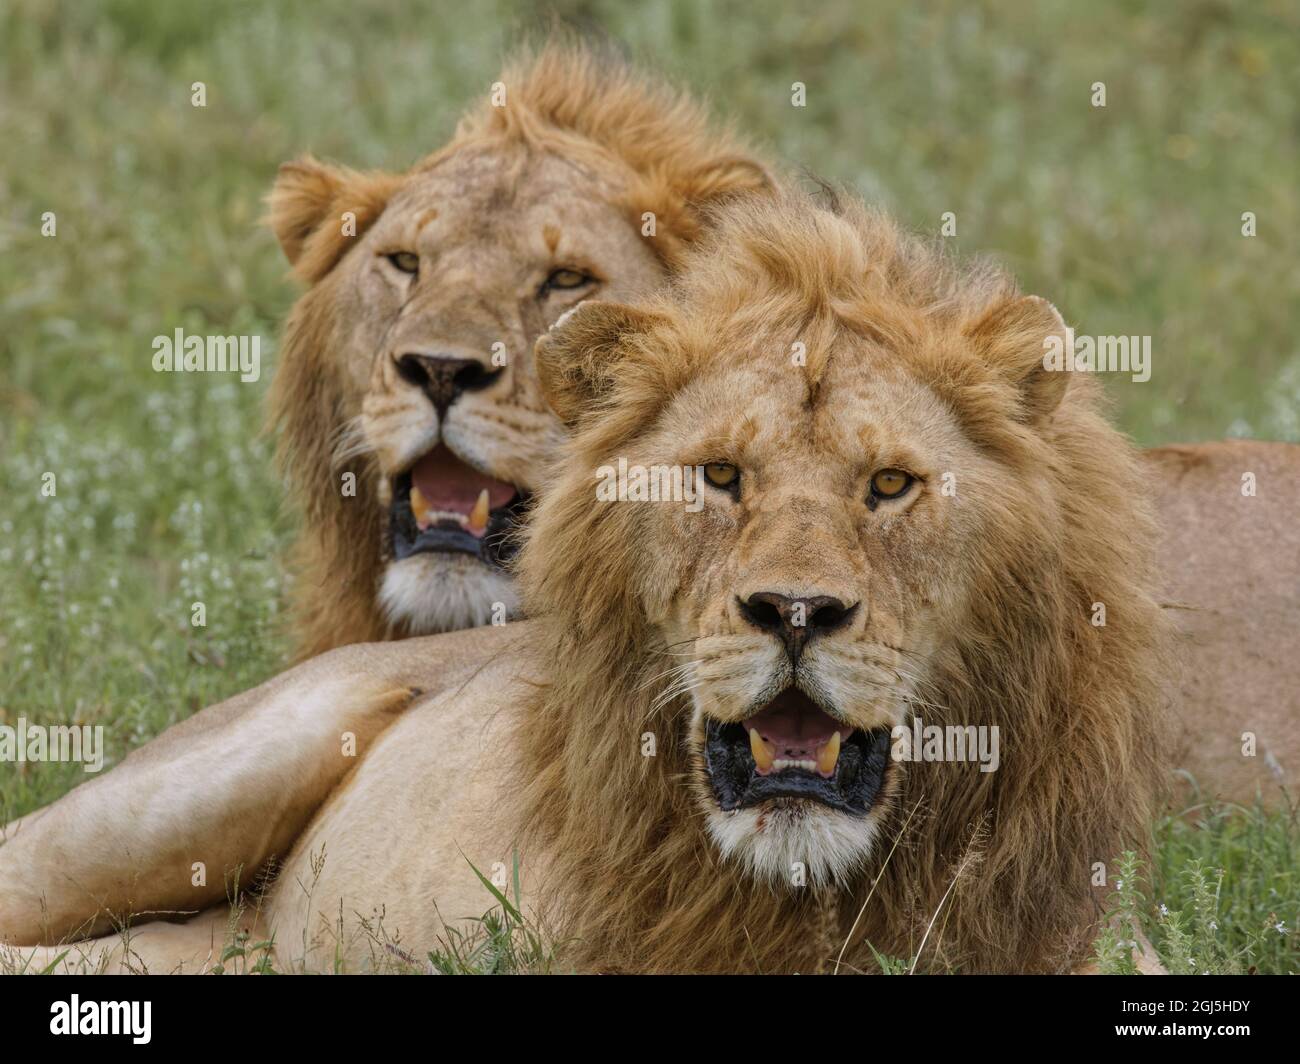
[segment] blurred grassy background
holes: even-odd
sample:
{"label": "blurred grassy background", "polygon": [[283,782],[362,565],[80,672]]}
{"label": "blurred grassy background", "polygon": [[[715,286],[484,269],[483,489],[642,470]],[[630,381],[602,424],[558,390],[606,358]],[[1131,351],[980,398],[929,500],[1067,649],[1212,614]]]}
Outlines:
{"label": "blurred grassy background", "polygon": [[[196,0],[12,0],[0,10],[0,720],[107,724],[110,762],[193,709],[263,680],[283,665],[281,548],[289,528],[259,425],[278,323],[294,297],[278,247],[256,221],[279,162],[310,150],[357,166],[403,167],[446,140],[464,103],[488,89],[510,40],[539,23],[534,3]],[[993,252],[1085,333],[1151,334],[1154,352],[1150,382],[1109,381],[1121,424],[1142,443],[1241,436],[1300,440],[1300,195],[1300,10],[1293,2],[1208,0],[1158,7],[1120,0],[997,4],[826,2],[807,14],[780,0],[670,0],[637,4],[575,0],[551,5],[564,21],[609,33],[637,57],[690,85],[769,148],[886,205],[915,228],[937,231],[943,211],[956,212],[960,249]],[[257,385],[151,372],[151,337],[174,330],[263,335],[263,380]],[[76,765],[0,766],[0,814],[12,816],[49,800],[85,777]],[[206,602],[208,628],[191,629],[189,603]],[[207,108],[190,106],[191,82],[207,83]],[[39,497],[43,472],[57,474],[57,498]],[[42,212],[57,213],[57,238],[40,236]],[[1256,212],[1258,236],[1241,236],[1241,212]],[[806,83],[807,107],[791,107],[792,82]],[[1107,106],[1091,106],[1092,84],[1105,82]],[[1294,922],[1296,872],[1285,886]]]}

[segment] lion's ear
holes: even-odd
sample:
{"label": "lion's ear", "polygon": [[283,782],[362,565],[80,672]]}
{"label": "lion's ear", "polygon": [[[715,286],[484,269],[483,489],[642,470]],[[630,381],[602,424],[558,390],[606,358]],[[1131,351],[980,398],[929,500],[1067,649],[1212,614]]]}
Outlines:
{"label": "lion's ear", "polygon": [[688,174],[684,180],[683,194],[688,203],[699,205],[712,205],[732,197],[763,192],[773,192],[776,188],[775,179],[766,169],[753,159],[738,155],[719,158]]}
{"label": "lion's ear", "polygon": [[1045,418],[1053,412],[1064,397],[1071,376],[1062,368],[1049,368],[1052,353],[1062,353],[1071,342],[1071,333],[1053,303],[1036,296],[1025,296],[1007,300],[993,307],[965,330],[967,336],[995,368],[1011,378],[1019,390],[1027,421]]}
{"label": "lion's ear", "polygon": [[643,227],[647,211],[656,217],[655,238],[649,244],[671,270],[680,264],[685,252],[705,231],[710,211],[733,198],[775,192],[777,181],[759,162],[745,156],[727,154],[687,168],[670,159],[662,165],[650,167],[634,180],[629,200],[633,207],[637,225]]}
{"label": "lion's ear", "polygon": [[267,198],[268,212],[267,219],[295,273],[306,282],[313,283],[329,272],[350,246],[350,241],[362,235],[382,213],[391,197],[403,180],[400,176],[379,172],[362,172],[322,163],[309,155],[281,165],[275,184]]}
{"label": "lion's ear", "polygon": [[616,375],[622,346],[628,336],[645,332],[658,320],[656,314],[613,302],[585,301],[563,315],[547,333],[538,338],[534,350],[534,358],[543,392],[552,408],[566,425],[573,426],[610,391]]}

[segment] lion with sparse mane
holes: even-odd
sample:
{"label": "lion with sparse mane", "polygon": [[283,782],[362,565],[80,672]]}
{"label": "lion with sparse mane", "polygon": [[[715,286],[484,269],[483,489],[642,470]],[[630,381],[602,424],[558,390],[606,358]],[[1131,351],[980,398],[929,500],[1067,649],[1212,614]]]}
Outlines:
{"label": "lion with sparse mane", "polygon": [[[519,577],[531,620],[495,629],[338,650],[179,725],[112,771],[30,818],[0,851],[0,934],[28,943],[106,927],[104,915],[221,904],[220,870],[255,869],[288,852],[257,916],[283,967],[369,966],[377,936],[413,958],[436,946],[446,927],[492,906],[474,871],[522,860],[525,907],[563,947],[561,965],[601,971],[806,971],[874,967],[872,950],[964,971],[1059,971],[1077,966],[1098,926],[1092,867],[1146,841],[1165,768],[1161,675],[1167,628],[1153,594],[1153,521],[1137,491],[1137,454],[1099,413],[1095,381],[1042,368],[1043,338],[1065,332],[1056,310],[987,266],[964,270],[856,203],[834,211],[791,197],[729,206],[669,291],[632,305],[590,302],[541,339],[535,356],[544,392],[573,432],[528,528]],[[1000,736],[996,772],[970,760],[898,759],[898,734],[917,719]],[[692,502],[599,501],[596,473],[623,458],[630,467],[699,469]],[[133,932],[132,955],[159,968],[202,966],[223,912],[181,925],[146,924]],[[200,898],[189,867],[203,853],[213,886]],[[355,735],[358,757],[339,754],[340,733]],[[1106,626],[1090,623],[1095,601],[1107,603]]]}
{"label": "lion with sparse mane", "polygon": [[766,187],[770,177],[754,156],[689,98],[608,55],[561,37],[507,65],[489,98],[465,114],[450,142],[402,175],[358,172],[306,159],[284,165],[269,199],[269,220],[298,278],[311,285],[288,318],[271,396],[271,419],[280,431],[279,457],[304,522],[294,557],[299,658],[345,644],[500,622],[517,611],[517,596],[507,570],[517,526],[562,431],[542,398],[530,354],[534,342],[562,313],[585,298],[626,299],[658,284],[701,230],[706,208],[729,196]]}

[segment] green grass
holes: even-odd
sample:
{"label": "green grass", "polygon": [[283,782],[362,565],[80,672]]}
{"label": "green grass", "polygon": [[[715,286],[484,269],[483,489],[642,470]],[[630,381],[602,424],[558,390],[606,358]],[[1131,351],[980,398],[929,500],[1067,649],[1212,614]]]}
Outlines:
{"label": "green grass", "polygon": [[[508,40],[532,24],[533,3],[234,2],[17,0],[0,8],[0,620],[0,720],[105,724],[110,764],[182,716],[272,675],[284,664],[282,551],[291,526],[259,427],[278,323],[294,297],[277,246],[256,221],[278,163],[308,150],[360,166],[403,167],[445,140],[463,104],[488,88]],[[956,213],[958,248],[996,254],[1086,333],[1152,334],[1155,371],[1147,384],[1110,381],[1118,421],[1143,444],[1239,435],[1300,441],[1300,196],[1300,12],[1281,0],[1242,5],[1220,0],[1147,8],[1134,2],[914,5],[831,0],[809,15],[780,0],[628,4],[577,0],[554,5],[566,20],[602,28],[695,89],[775,151],[886,205],[910,225],[934,232],[944,211]],[[1243,937],[1275,910],[1293,935],[1260,938],[1253,961],[1263,970],[1296,970],[1296,828],[1286,817],[1224,811],[1162,827],[1158,876],[1169,911],[1187,911],[1194,894],[1179,875],[1193,857],[1226,872],[1222,889]],[[176,329],[264,336],[263,381],[251,385],[151,372],[151,337]],[[51,800],[84,777],[75,764],[0,767],[0,816],[14,816]],[[190,106],[190,84],[207,83],[207,108]],[[189,627],[192,602],[205,602],[207,628]],[[57,237],[39,235],[44,211],[56,212]],[[790,106],[792,82],[807,85],[807,107]],[[1258,236],[1242,237],[1240,215],[1257,215]],[[1106,83],[1107,107],[1089,105],[1095,81]],[[57,475],[56,497],[40,496],[43,473]]]}
{"label": "green grass", "polygon": [[1170,971],[1219,971],[1300,972],[1300,809],[1267,812],[1260,808],[1210,804],[1195,806],[1163,821],[1157,828],[1157,863],[1151,908],[1146,911],[1148,934]]}
{"label": "green grass", "polygon": [[1115,922],[1103,930],[1095,946],[1099,969],[1105,974],[1135,974],[1134,928],[1143,934],[1167,972],[1178,975],[1297,972],[1295,934],[1300,867],[1294,811],[1289,818],[1267,815],[1260,810],[1217,807],[1204,810],[1195,819],[1171,818],[1160,827],[1160,863],[1153,880],[1149,869],[1130,851],[1116,861],[1110,912]]}

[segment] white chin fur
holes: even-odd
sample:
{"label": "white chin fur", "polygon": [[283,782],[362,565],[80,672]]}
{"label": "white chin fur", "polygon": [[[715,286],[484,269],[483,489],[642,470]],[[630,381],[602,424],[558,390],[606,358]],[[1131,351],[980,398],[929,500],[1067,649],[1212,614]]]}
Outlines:
{"label": "white chin fur", "polygon": [[517,617],[518,601],[512,580],[504,574],[467,555],[423,553],[389,564],[385,571],[378,599],[386,620],[409,631],[413,635],[433,634],[484,625]]}
{"label": "white chin fur", "polygon": [[804,884],[816,887],[837,886],[848,881],[852,872],[870,856],[877,832],[875,815],[859,817],[794,799],[779,799],[763,807],[726,812],[715,808],[708,813],[708,831],[727,858],[741,863],[754,877],[777,886],[791,887],[799,884],[798,874],[802,865]]}

